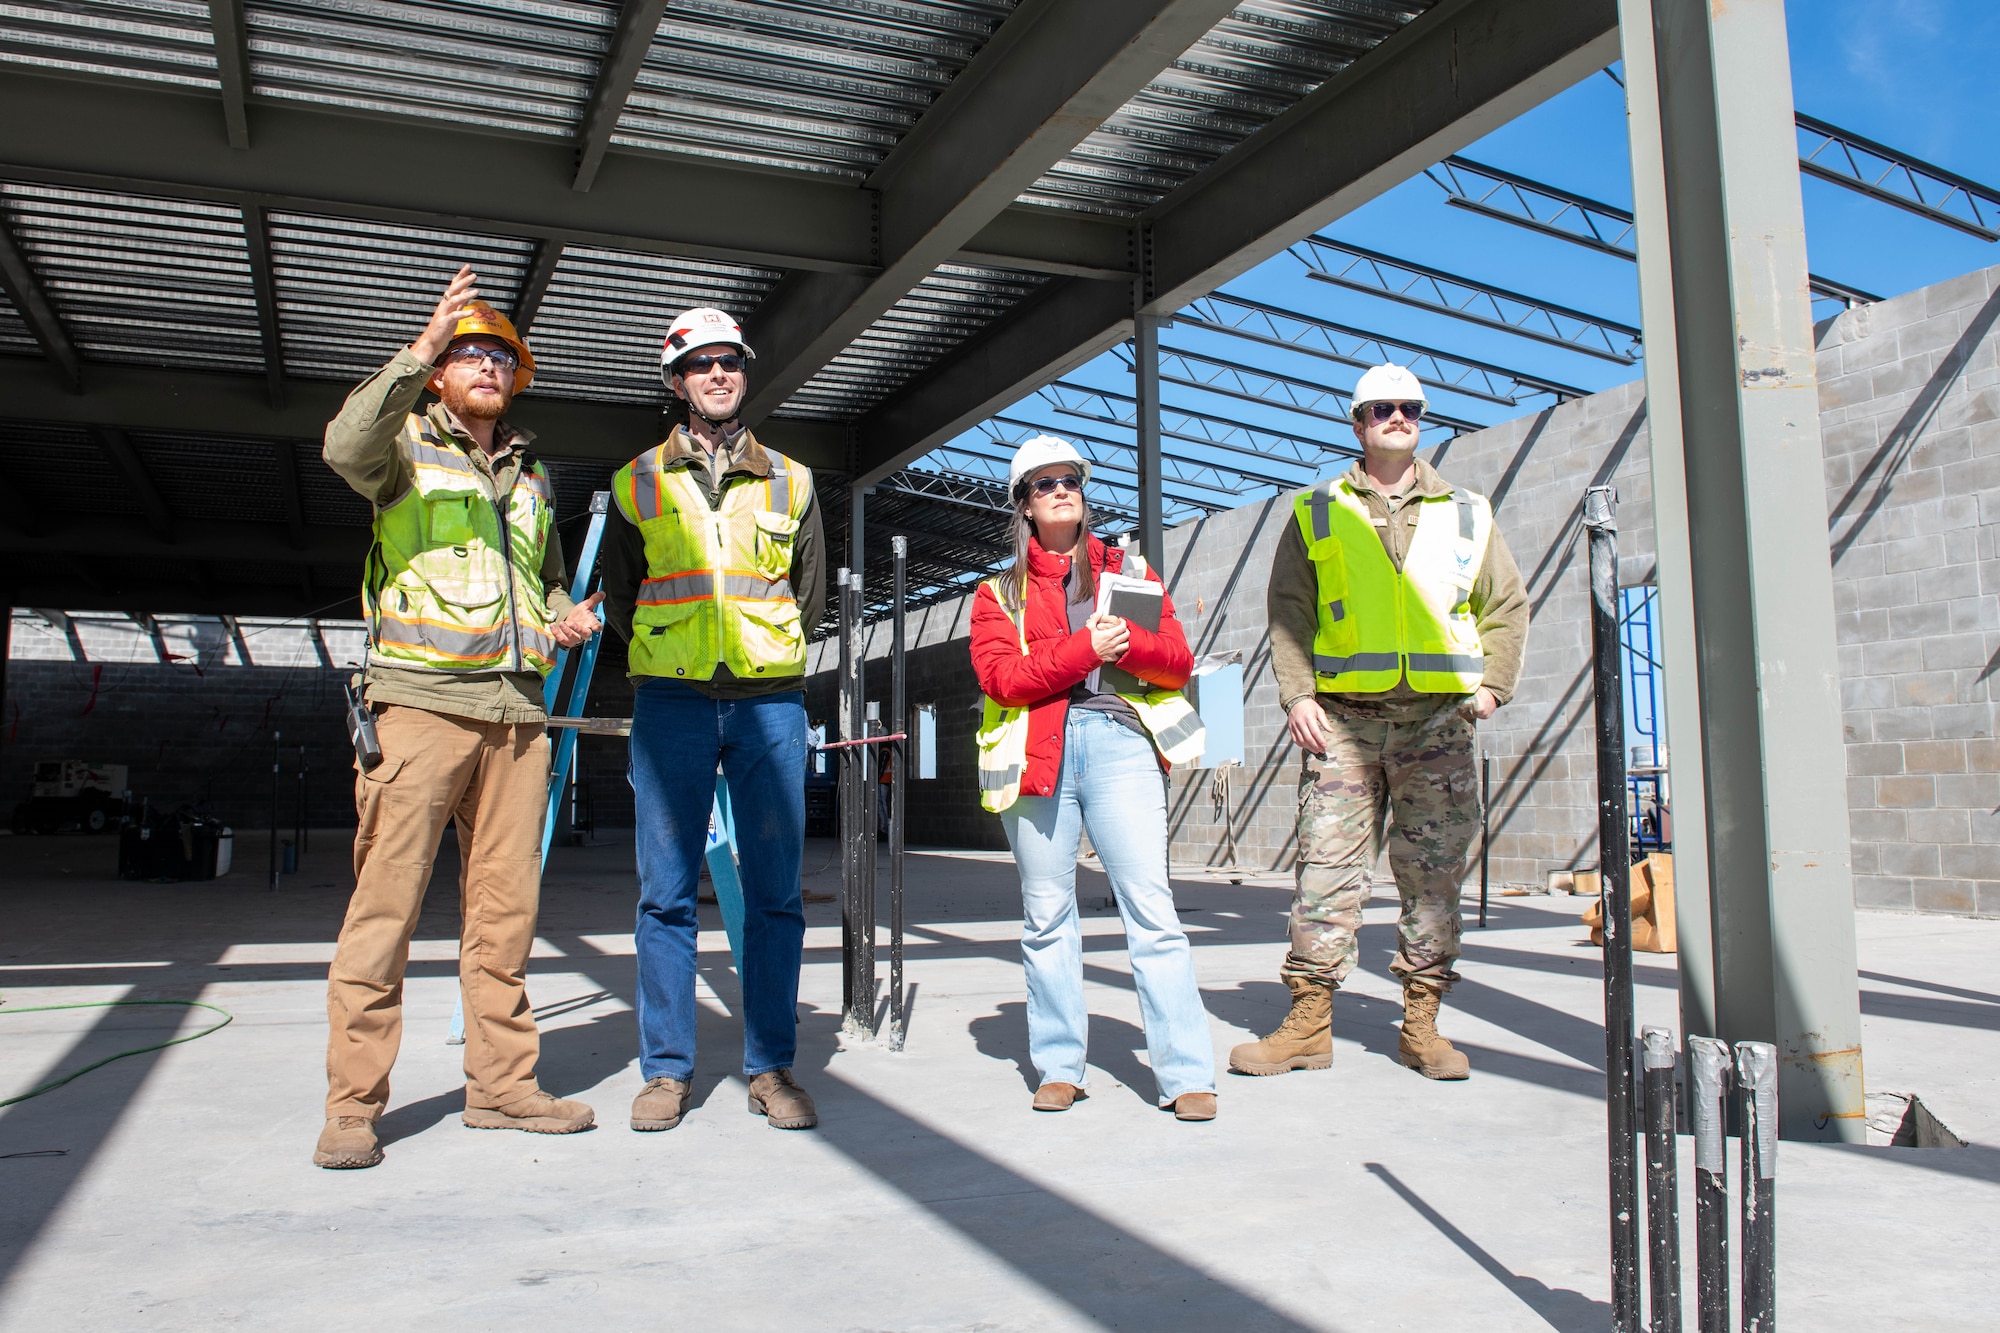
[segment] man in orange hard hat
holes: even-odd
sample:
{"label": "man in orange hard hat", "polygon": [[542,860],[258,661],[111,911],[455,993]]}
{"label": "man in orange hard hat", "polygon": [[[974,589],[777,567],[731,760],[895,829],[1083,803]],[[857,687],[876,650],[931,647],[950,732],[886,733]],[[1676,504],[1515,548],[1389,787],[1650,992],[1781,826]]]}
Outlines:
{"label": "man in orange hard hat", "polygon": [[[532,436],[503,419],[513,397],[533,380],[534,357],[509,320],[480,299],[469,265],[452,278],[421,335],[353,391],[325,433],[324,459],[373,506],[374,537],[361,594],[370,627],[364,698],[376,722],[382,759],[357,777],[356,883],[330,972],[327,1118],[313,1157],[322,1168],[369,1167],[382,1160],[373,1125],[384,1109],[401,1033],[403,979],[409,945],[446,821],[458,825],[463,925],[459,977],[466,1020],[466,1126],[568,1134],[593,1125],[592,1108],[544,1093],[534,1077],[540,1041],[525,989],[525,970],[535,935],[549,766],[542,684],[559,648],[581,644],[600,629],[596,595],[578,607],[569,598],[547,471],[529,449]],[[416,411],[426,387],[441,401]]]}

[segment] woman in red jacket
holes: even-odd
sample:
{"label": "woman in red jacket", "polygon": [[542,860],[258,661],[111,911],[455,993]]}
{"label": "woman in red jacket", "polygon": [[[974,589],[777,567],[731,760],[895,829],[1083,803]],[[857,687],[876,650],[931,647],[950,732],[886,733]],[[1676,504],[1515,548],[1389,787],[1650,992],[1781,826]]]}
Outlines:
{"label": "woman in red jacket", "polygon": [[[1069,443],[1042,435],[1020,447],[1009,482],[1017,514],[1014,564],[975,594],[970,649],[981,689],[1016,730],[991,725],[982,735],[983,768],[1004,775],[988,785],[989,808],[998,808],[1021,875],[1024,911],[1022,942],[1031,1058],[1040,1078],[1034,1109],[1060,1112],[1084,1096],[1087,1014],[1074,877],[1080,833],[1086,826],[1121,911],[1160,1105],[1186,1120],[1211,1120],[1216,1113],[1213,1048],[1186,937],[1179,924],[1168,876],[1164,761],[1148,728],[1185,706],[1139,692],[1113,693],[1100,677],[1105,664],[1115,664],[1158,691],[1180,691],[1192,671],[1191,653],[1164,588],[1158,633],[1095,611],[1097,584],[1104,573],[1121,571],[1125,554],[1091,535],[1083,490],[1090,468]],[[1026,724],[1025,754],[996,759],[993,751],[1019,743],[1019,726]]]}

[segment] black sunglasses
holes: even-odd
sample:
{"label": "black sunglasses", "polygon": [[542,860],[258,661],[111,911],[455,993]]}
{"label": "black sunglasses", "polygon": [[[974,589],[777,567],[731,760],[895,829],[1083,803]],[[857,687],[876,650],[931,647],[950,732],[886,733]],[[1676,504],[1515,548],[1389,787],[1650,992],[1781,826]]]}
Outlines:
{"label": "black sunglasses", "polygon": [[1411,423],[1420,422],[1425,410],[1425,404],[1418,402],[1398,402],[1375,401],[1366,406],[1375,423],[1385,423],[1392,419],[1398,411]]}
{"label": "black sunglasses", "polygon": [[680,365],[681,374],[704,375],[718,365],[727,373],[737,373],[743,370],[745,362],[743,357],[734,352],[718,355],[705,354],[688,357]]}
{"label": "black sunglasses", "polygon": [[1084,484],[1082,478],[1074,474],[1067,474],[1062,476],[1039,478],[1030,483],[1030,488],[1036,496],[1047,496],[1054,493],[1059,488],[1080,494]]}

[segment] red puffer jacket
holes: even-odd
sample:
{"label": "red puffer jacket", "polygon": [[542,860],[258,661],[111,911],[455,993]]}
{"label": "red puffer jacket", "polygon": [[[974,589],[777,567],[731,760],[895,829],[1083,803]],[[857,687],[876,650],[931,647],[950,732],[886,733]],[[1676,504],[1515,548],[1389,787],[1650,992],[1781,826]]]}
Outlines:
{"label": "red puffer jacket", "polygon": [[[1031,537],[1025,623],[1028,653],[1023,656],[1017,631],[989,585],[982,584],[975,596],[971,632],[971,657],[983,693],[1005,707],[1029,706],[1029,732],[1022,795],[1052,795],[1059,777],[1069,693],[1102,663],[1091,647],[1089,630],[1069,631],[1064,582],[1070,572],[1070,557],[1048,553]],[[1162,624],[1158,634],[1130,625],[1130,645],[1118,666],[1165,690],[1184,688],[1192,670],[1192,656],[1169,595],[1163,592]],[[1124,553],[1093,536],[1087,542],[1093,572],[1120,571]],[[1149,568],[1146,577],[1160,583],[1158,575]]]}

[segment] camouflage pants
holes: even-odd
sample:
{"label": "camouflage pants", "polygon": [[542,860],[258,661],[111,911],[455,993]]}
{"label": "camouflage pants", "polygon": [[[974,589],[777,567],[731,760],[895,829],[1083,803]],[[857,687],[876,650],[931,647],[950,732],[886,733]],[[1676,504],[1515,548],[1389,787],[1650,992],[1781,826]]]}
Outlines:
{"label": "camouflage pants", "polygon": [[1447,989],[1458,976],[1451,968],[1459,953],[1461,922],[1459,903],[1467,853],[1479,823],[1475,726],[1461,708],[1448,705],[1422,716],[1396,720],[1368,716],[1367,707],[1327,709],[1331,739],[1325,755],[1305,755],[1299,793],[1297,884],[1290,925],[1290,949],[1281,973],[1338,986],[1354,968],[1363,907],[1373,894],[1373,867],[1381,851],[1387,822],[1388,858],[1401,897],[1400,944],[1390,970],[1400,976],[1428,979]]}

